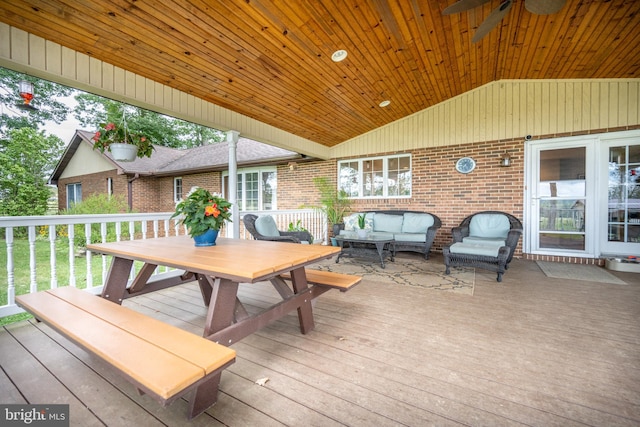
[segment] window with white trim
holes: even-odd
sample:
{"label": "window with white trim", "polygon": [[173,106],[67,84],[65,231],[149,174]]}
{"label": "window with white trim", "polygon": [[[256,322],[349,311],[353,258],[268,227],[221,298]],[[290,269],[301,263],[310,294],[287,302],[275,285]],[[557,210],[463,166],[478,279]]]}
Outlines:
{"label": "window with white trim", "polygon": [[67,201],[67,209],[71,208],[73,204],[78,203],[82,201],[82,187],[81,183],[75,183],[66,185]]}
{"label": "window with white trim", "polygon": [[[275,167],[265,167],[261,168],[242,169],[238,171],[236,194],[238,207],[240,211],[273,210],[277,209],[276,197],[277,191],[277,175]],[[224,189],[223,193],[225,196],[229,194],[228,179],[228,171],[223,174]]]}
{"label": "window with white trim", "polygon": [[183,196],[183,185],[182,178],[180,177],[175,177],[173,180],[173,194],[174,202],[178,202],[182,200]]}
{"label": "window with white trim", "polygon": [[411,154],[386,156],[347,160],[338,162],[338,184],[340,190],[344,190],[349,197],[354,198],[403,198],[411,196],[412,179]]}

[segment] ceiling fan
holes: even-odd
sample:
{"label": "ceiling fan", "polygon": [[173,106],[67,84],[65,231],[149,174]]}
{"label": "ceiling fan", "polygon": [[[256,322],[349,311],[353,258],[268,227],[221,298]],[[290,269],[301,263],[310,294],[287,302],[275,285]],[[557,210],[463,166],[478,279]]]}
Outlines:
{"label": "ceiling fan", "polygon": [[[477,29],[472,40],[473,43],[478,42],[496,26],[503,19],[510,9],[514,0],[504,0],[498,7],[493,10]],[[532,13],[542,15],[552,14],[558,12],[564,5],[567,0],[524,0],[526,9]],[[443,10],[443,15],[458,13],[474,8],[491,0],[460,0]]]}

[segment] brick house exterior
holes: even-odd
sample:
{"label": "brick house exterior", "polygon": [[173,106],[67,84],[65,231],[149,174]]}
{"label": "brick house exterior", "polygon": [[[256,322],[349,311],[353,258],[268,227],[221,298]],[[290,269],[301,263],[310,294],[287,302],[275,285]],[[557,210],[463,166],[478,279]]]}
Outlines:
{"label": "brick house exterior", "polygon": [[[371,156],[411,154],[412,162],[412,192],[410,198],[390,198],[354,199],[352,211],[391,209],[424,211],[436,214],[442,221],[442,229],[438,232],[433,248],[437,251],[451,241],[451,228],[457,226],[464,217],[477,211],[496,210],[510,213],[519,218],[523,218],[525,161],[524,157],[525,143],[522,138],[442,147],[420,148],[400,153],[376,153]],[[209,165],[209,170],[181,168],[174,173],[149,173],[135,172],[132,164],[129,171],[121,169],[114,163],[112,169],[78,176],[64,176],[63,160],[51,180],[58,185],[61,209],[66,201],[65,187],[67,183],[82,182],[83,194],[105,192],[107,178],[112,178],[114,194],[126,194],[130,186],[132,206],[138,212],[165,212],[173,210],[173,177],[182,176],[184,192],[193,186],[201,186],[215,192],[222,192],[222,177],[227,165],[227,158],[219,156],[219,164]],[[275,165],[277,172],[277,191],[278,209],[296,209],[302,206],[317,204],[319,196],[313,185],[313,177],[325,176],[337,184],[337,164],[340,159],[321,160],[303,159],[295,153],[288,152],[289,158],[263,157],[261,163]],[[469,175],[457,173],[454,166],[457,159],[465,156],[474,157],[478,167]],[[590,263],[602,263],[597,259],[553,257],[555,261]],[[498,160],[506,150],[512,158],[511,167],[501,167]],[[544,255],[523,255],[521,239],[516,255],[534,259],[547,259]],[[536,139],[575,136],[572,134],[557,135],[539,135]],[[581,132],[574,135],[585,135],[611,131],[611,129],[599,129],[587,133]],[[256,166],[256,158],[243,160],[245,165]],[[288,163],[292,160],[298,160],[295,168],[289,168]],[[238,169],[242,170],[243,164],[239,155]],[[107,156],[93,150],[92,155]],[[90,144],[86,137],[79,142]],[[621,130],[639,129],[640,127],[629,127]],[[221,147],[227,157],[226,145]],[[265,155],[269,150],[258,153],[252,153]]]}

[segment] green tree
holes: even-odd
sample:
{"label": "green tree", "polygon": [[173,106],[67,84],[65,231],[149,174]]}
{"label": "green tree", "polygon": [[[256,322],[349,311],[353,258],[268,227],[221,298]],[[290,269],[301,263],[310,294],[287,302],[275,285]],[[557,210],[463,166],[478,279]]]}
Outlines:
{"label": "green tree", "polygon": [[51,173],[62,153],[63,143],[61,139],[53,135],[48,136],[29,127],[24,127],[20,129],[14,129],[9,132],[8,138],[0,140],[0,216],[44,215],[47,211],[47,201],[51,194],[45,178]]}
{"label": "green tree", "polygon": [[98,124],[111,122],[120,124],[126,121],[127,129],[147,136],[157,145],[175,148],[188,148],[223,141],[223,133],[217,130],[181,120],[88,93],[83,93],[75,97],[78,104],[74,111],[75,118],[85,127],[92,130],[97,128]]}

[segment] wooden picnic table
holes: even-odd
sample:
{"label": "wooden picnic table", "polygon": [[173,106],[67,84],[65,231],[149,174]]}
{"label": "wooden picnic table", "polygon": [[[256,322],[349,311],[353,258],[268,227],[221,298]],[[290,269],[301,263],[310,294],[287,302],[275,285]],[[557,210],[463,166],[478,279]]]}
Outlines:
{"label": "wooden picnic table", "polygon": [[[326,258],[330,258],[340,251],[338,247],[236,239],[218,238],[215,247],[195,247],[192,239],[187,236],[168,237],[87,245],[90,251],[114,256],[102,293],[103,297],[119,304],[126,298],[194,280],[198,281],[208,312],[203,336],[211,340],[228,346],[297,308],[301,333],[307,333],[314,328],[311,300],[321,294],[331,289],[331,287],[307,283],[305,267]],[[270,280],[283,299],[259,314],[249,315],[237,297],[239,283],[254,283]],[[150,281],[153,272],[159,265],[171,267],[181,270],[182,274],[156,281]],[[133,261],[143,261],[144,265],[127,288]],[[292,284],[292,290],[280,275],[284,275]]]}

